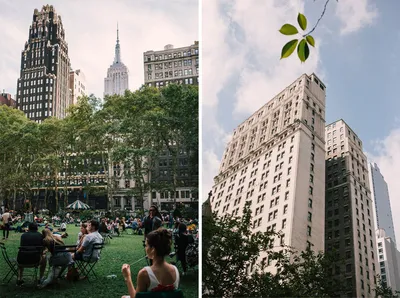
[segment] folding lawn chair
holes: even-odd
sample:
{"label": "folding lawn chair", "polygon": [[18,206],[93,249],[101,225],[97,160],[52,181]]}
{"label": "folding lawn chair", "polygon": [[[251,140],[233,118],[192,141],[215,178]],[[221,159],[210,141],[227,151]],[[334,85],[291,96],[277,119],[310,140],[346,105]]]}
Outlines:
{"label": "folding lawn chair", "polygon": [[18,258],[17,256],[17,267],[27,269],[25,268],[34,269],[33,275],[32,275],[34,279],[34,283],[37,284],[37,270],[40,265],[41,260],[44,248],[43,246],[20,246],[18,254],[24,255],[25,258],[33,261],[30,263],[19,263]]}
{"label": "folding lawn chair", "polygon": [[[7,284],[9,283],[14,275],[17,277],[18,277],[18,273],[17,268],[18,270],[17,263],[17,262],[15,258],[9,258],[5,245],[5,244],[0,242],[0,247],[3,258],[8,266],[9,268],[8,272],[7,273],[3,279],[3,282]],[[7,279],[8,277],[8,281]]]}
{"label": "folding lawn chair", "polygon": [[183,292],[179,289],[177,289],[172,291],[158,292],[140,292],[136,293],[136,298],[184,298]]}
{"label": "folding lawn chair", "polygon": [[[100,258],[100,255],[102,250],[104,246],[104,242],[99,244],[98,243],[94,244],[93,245],[93,249],[90,257],[88,261],[80,260],[75,260],[76,265],[77,264],[81,277],[86,278],[87,278],[89,282],[89,275],[92,274],[97,280],[97,276],[94,270],[94,268]],[[99,258],[95,259],[91,258],[93,257],[95,251],[99,251]]]}

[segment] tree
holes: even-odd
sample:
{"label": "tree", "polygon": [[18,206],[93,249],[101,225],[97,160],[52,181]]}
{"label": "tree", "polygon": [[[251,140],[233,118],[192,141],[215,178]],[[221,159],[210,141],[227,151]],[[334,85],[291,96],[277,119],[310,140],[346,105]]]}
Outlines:
{"label": "tree", "polygon": [[[335,297],[347,292],[348,288],[341,275],[332,276],[332,268],[338,260],[335,253],[330,254],[316,253],[309,249],[302,252],[298,252],[287,246],[274,247],[275,237],[280,237],[280,233],[270,232],[252,232],[250,203],[246,202],[242,218],[228,216],[218,217],[214,214],[208,217],[203,217],[203,297]],[[277,271],[276,275],[265,271],[266,262],[273,262]],[[266,253],[267,257],[260,262],[260,253]]]}
{"label": "tree", "polygon": [[375,293],[376,297],[387,298],[396,298],[400,297],[400,291],[395,291],[390,287],[388,287],[386,282],[383,281],[379,275],[377,275],[377,286],[375,289]]}
{"label": "tree", "polygon": [[154,109],[149,116],[152,121],[155,132],[155,141],[159,146],[160,150],[166,150],[171,158],[171,184],[169,190],[172,195],[176,208],[176,188],[185,185],[184,179],[180,180],[178,176],[178,169],[180,161],[180,157],[187,156],[188,158],[189,174],[188,172],[189,179],[185,179],[187,184],[192,185],[192,195],[197,193],[198,169],[198,87],[190,85],[181,85],[171,84],[161,90],[161,95],[158,99],[158,109]]}

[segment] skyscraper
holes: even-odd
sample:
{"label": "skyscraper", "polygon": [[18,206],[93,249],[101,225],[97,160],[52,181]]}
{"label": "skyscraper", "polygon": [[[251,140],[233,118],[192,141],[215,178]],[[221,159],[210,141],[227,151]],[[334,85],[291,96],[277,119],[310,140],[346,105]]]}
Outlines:
{"label": "skyscraper", "polygon": [[325,197],[326,201],[325,218],[325,250],[329,252],[335,250],[337,254],[337,262],[334,267],[333,276],[342,276],[346,279],[347,287],[352,290],[346,294],[350,297],[369,297],[374,294],[373,290],[376,286],[376,265],[377,261],[376,252],[375,226],[373,216],[373,204],[368,177],[367,159],[363,151],[362,142],[350,127],[341,119],[326,126],[326,192]]}
{"label": "skyscraper", "polygon": [[376,229],[384,229],[386,237],[390,237],[392,241],[396,242],[395,233],[390,202],[388,188],[387,184],[376,163],[369,163],[368,167],[369,169],[369,179],[372,192],[371,193],[372,199],[374,203],[374,217],[375,225]]}
{"label": "skyscraper", "polygon": [[121,60],[121,51],[119,41],[119,30],[117,25],[117,40],[115,48],[115,55],[113,64],[109,67],[107,72],[107,76],[104,81],[105,87],[104,96],[117,94],[118,95],[124,95],[125,90],[129,89],[129,81],[128,83],[129,78],[128,69],[125,65]]}
{"label": "skyscraper", "polygon": [[[297,250],[302,251],[309,247],[316,251],[322,251],[324,247],[324,238],[325,202],[324,198],[325,184],[325,149],[324,145],[325,117],[325,87],[315,74],[309,76],[304,74],[263,106],[234,130],[232,139],[226,147],[221,164],[219,173],[214,179],[215,184],[212,189],[211,208],[220,216],[227,214],[240,216],[246,201],[251,201],[253,219],[252,226],[253,231],[263,231],[267,230],[280,231],[282,236],[274,242],[279,251],[282,245],[290,246]],[[273,262],[268,261],[267,271],[277,272]],[[267,257],[261,253],[260,261]]]}
{"label": "skyscraper", "polygon": [[52,116],[59,118],[64,118],[66,114],[66,110],[69,104],[69,86],[68,82],[69,78],[70,62],[68,55],[68,46],[65,39],[65,32],[61,18],[56,12],[52,5],[47,5],[42,7],[41,12],[36,9],[34,11],[32,24],[29,29],[29,36],[21,55],[21,66],[20,77],[17,83],[17,100],[18,108],[22,110],[31,119],[39,123],[46,118]]}
{"label": "skyscraper", "polygon": [[199,46],[198,41],[195,41],[193,45],[185,47],[177,48],[170,44],[165,46],[163,51],[146,51],[144,54],[144,72],[145,84],[150,86],[161,87],[168,85],[170,83],[198,85],[199,63],[199,54],[198,50]]}
{"label": "skyscraper", "polygon": [[371,187],[371,195],[374,206],[373,210],[375,227],[376,227],[376,234],[377,248],[376,252],[379,260],[379,272],[382,282],[394,290],[400,290],[400,269],[399,264],[400,258],[400,254],[396,247],[396,241],[389,195],[387,184],[376,163],[369,163],[369,179]]}

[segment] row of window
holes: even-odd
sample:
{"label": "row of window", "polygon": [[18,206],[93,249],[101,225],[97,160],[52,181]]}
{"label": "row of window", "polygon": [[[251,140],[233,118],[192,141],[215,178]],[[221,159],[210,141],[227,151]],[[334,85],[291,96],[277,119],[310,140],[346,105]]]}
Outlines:
{"label": "row of window", "polygon": [[145,56],[145,61],[147,62],[152,61],[165,60],[170,59],[183,57],[187,57],[193,55],[199,55],[198,48],[193,48],[192,50],[188,49],[188,50],[171,53],[165,54],[154,54],[149,56]]}
{"label": "row of window", "polygon": [[[181,70],[183,69],[172,71],[161,72],[155,73],[155,79],[164,78],[180,77],[183,76],[192,75],[193,73],[192,69],[190,68],[191,69],[187,69]],[[152,73],[153,72],[148,72],[148,80],[150,80],[153,78]],[[197,75],[199,70],[197,67],[196,70]]]}
{"label": "row of window", "polygon": [[[159,82],[155,82],[155,86],[158,88],[160,87],[167,86],[172,83],[179,84],[192,85],[196,83],[198,84],[198,78],[187,78],[183,80],[173,80],[162,82],[164,81]],[[153,83],[148,83],[149,86],[152,86]]]}
{"label": "row of window", "polygon": [[[186,59],[178,61],[173,62],[175,63],[170,62],[155,64],[154,65],[154,69],[156,70],[160,70],[164,68],[167,69],[167,68],[171,68],[174,66],[175,68],[185,66],[192,66],[192,64],[197,66],[199,64],[199,60],[197,57],[192,63],[192,59]],[[147,70],[150,71],[153,69],[152,64],[148,64],[150,65],[147,65]]]}
{"label": "row of window", "polygon": [[[24,81],[24,82],[23,86],[25,87],[38,85],[42,85],[44,80],[43,79],[36,80],[34,80]],[[45,82],[46,84],[50,83],[51,84],[53,83],[53,79],[51,78],[46,78]],[[21,87],[21,82],[19,82],[18,87]]]}

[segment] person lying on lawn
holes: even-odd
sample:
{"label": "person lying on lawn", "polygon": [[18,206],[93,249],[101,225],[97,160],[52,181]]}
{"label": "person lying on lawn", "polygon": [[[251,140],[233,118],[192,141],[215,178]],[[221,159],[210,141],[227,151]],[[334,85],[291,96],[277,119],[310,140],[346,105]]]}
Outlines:
{"label": "person lying on lawn", "polygon": [[171,251],[172,238],[170,232],[163,228],[160,228],[147,234],[145,244],[146,253],[149,259],[152,259],[153,262],[151,266],[147,266],[140,270],[137,277],[137,286],[135,290],[131,277],[130,264],[123,264],[122,269],[122,274],[125,280],[129,292],[129,296],[122,296],[122,298],[134,298],[137,292],[157,292],[172,291],[178,288],[179,284],[179,272],[177,268],[165,261],[165,256],[169,255]]}

